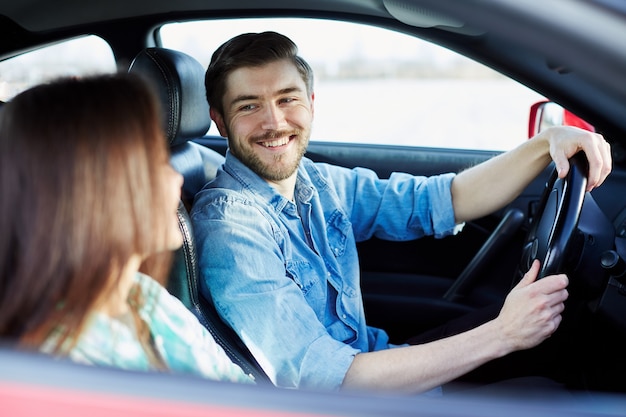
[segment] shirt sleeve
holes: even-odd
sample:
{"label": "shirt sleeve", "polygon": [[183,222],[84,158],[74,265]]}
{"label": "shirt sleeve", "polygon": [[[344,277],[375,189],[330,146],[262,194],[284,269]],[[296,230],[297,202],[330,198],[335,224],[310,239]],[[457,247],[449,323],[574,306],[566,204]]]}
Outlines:
{"label": "shirt sleeve", "polygon": [[458,231],[452,203],[451,183],[456,174],[451,173],[428,177],[399,173],[392,173],[389,179],[380,179],[373,170],[362,168],[349,169],[325,164],[316,164],[324,177],[337,192],[339,201],[343,203],[353,225],[354,234],[357,241],[367,240],[373,236],[388,240],[411,240],[426,236],[440,238],[453,234]]}
{"label": "shirt sleeve", "polygon": [[299,286],[286,274],[285,258],[281,251],[281,240],[284,233],[276,222],[250,202],[239,196],[205,198],[199,195],[195,204],[192,219],[200,256],[201,290],[205,296],[212,296],[217,309],[223,319],[233,327],[261,365],[274,384],[281,387],[338,389],[358,350],[331,337],[306,301]]}

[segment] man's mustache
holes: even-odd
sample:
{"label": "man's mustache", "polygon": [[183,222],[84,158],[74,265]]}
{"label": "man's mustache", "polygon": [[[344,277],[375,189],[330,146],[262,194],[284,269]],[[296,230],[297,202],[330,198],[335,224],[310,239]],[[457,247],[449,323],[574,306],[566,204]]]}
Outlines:
{"label": "man's mustache", "polygon": [[287,137],[294,136],[299,136],[303,132],[299,129],[294,129],[292,130],[273,130],[267,131],[262,134],[255,136],[254,135],[251,139],[255,142],[269,140],[271,140],[287,136]]}

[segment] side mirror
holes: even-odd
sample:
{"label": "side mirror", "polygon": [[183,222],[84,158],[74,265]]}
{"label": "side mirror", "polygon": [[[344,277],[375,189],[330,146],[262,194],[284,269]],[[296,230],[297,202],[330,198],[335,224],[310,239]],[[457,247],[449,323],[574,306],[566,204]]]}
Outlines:
{"label": "side mirror", "polygon": [[532,105],[530,111],[528,137],[531,138],[542,131],[550,127],[557,126],[573,126],[593,132],[595,132],[595,127],[556,103],[548,101],[542,101]]}

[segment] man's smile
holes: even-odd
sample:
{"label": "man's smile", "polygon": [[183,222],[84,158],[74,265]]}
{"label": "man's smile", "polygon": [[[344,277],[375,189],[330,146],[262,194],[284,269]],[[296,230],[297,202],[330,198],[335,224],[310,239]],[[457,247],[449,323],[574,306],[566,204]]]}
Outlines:
{"label": "man's smile", "polygon": [[263,141],[257,142],[258,144],[267,148],[273,148],[283,146],[289,143],[289,142],[293,136],[289,136],[285,137],[269,141]]}

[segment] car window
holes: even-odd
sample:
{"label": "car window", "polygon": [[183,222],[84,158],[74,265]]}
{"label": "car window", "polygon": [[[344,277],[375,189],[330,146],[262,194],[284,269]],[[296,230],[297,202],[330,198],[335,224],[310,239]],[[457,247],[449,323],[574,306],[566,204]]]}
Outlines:
{"label": "car window", "polygon": [[[273,30],[289,36],[299,47],[300,53],[313,67],[315,74],[315,117],[311,140],[490,150],[507,150],[527,139],[529,107],[543,97],[522,85],[478,63],[449,50],[411,36],[376,27],[345,22],[308,19],[237,19],[169,23],[160,29],[161,46],[182,51],[194,56],[206,67],[214,50],[227,39],[240,33]],[[219,134],[213,126],[208,133]]]}
{"label": "car window", "polygon": [[62,76],[77,76],[116,71],[116,62],[110,46],[101,38],[93,35],[89,35],[42,47],[0,62],[0,101],[7,101],[19,93],[37,84]]}

